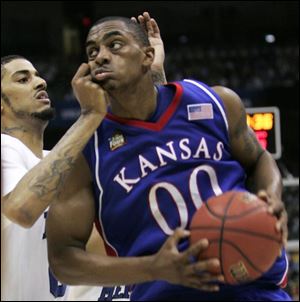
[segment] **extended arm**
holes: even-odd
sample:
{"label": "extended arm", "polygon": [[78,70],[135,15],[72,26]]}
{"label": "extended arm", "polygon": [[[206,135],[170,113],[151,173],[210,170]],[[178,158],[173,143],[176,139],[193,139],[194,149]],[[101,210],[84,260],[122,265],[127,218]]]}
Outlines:
{"label": "extended arm", "polygon": [[[76,160],[84,147],[104,117],[106,113],[105,93],[97,85],[90,82],[88,85],[84,84],[88,81],[88,68],[85,63],[79,69],[73,80],[73,86],[76,86],[78,91],[78,99],[85,100],[81,102],[81,114],[79,118],[58,143],[51,152],[23,177],[11,192],[2,198],[2,210],[6,217],[18,224],[24,227],[31,227],[43,212],[56,197],[60,194],[61,190],[65,185],[65,181],[70,172],[73,168]],[[98,101],[102,99],[102,104]]]}
{"label": "extended arm", "polygon": [[262,148],[251,128],[247,126],[245,109],[238,95],[231,90],[223,87],[214,87],[214,89],[222,99],[224,103],[227,115],[229,126],[229,134],[231,147],[233,156],[240,162],[247,172],[247,181],[248,189],[256,194],[262,199],[269,203],[269,212],[275,214],[279,219],[277,225],[277,229],[283,231],[283,242],[286,243],[287,237],[287,215],[281,198],[282,190],[282,181],[280,173],[275,161],[272,157],[270,153]]}

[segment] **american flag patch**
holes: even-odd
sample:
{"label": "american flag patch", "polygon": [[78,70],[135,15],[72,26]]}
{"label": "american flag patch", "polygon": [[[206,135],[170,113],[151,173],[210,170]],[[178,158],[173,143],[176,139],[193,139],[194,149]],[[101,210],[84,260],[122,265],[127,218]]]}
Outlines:
{"label": "american flag patch", "polygon": [[187,105],[188,119],[189,120],[196,120],[209,119],[213,119],[213,111],[212,104],[208,103],[203,103],[205,104],[197,104]]}

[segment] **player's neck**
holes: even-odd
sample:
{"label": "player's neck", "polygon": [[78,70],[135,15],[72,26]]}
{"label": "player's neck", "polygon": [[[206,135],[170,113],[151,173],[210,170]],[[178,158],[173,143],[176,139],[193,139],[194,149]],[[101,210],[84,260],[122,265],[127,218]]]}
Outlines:
{"label": "player's neck", "polygon": [[111,110],[114,115],[124,118],[142,120],[146,120],[150,118],[156,108],[157,102],[157,92],[155,87],[151,78],[146,78],[135,85],[133,85],[125,90],[115,93],[111,93]]}
{"label": "player's neck", "polygon": [[33,123],[35,124],[26,123],[21,120],[18,124],[14,123],[6,122],[5,125],[1,125],[1,133],[3,133],[14,137],[18,139],[28,147],[37,157],[42,158],[43,156],[43,136],[45,128],[47,123],[40,124]]}

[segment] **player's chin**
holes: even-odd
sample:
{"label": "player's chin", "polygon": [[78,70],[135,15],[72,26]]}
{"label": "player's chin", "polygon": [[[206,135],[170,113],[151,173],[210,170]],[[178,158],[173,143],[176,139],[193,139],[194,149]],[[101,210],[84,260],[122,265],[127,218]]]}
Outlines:
{"label": "player's chin", "polygon": [[105,85],[106,87],[110,81],[111,83],[111,79],[110,78],[102,79],[100,80],[94,77],[92,77],[92,82],[98,84],[101,88],[105,89]]}
{"label": "player's chin", "polygon": [[101,87],[101,84],[105,81],[103,80],[99,80],[93,76],[92,77],[92,82],[100,85]]}
{"label": "player's chin", "polygon": [[115,90],[117,87],[117,82],[112,79],[104,79],[106,80],[97,81],[96,83],[103,89],[108,92],[111,91]]}

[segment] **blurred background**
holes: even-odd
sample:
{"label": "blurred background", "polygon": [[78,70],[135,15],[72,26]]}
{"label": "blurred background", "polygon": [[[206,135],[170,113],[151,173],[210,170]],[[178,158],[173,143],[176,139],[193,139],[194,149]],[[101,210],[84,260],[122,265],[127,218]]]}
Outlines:
{"label": "blurred background", "polygon": [[288,290],[295,300],[299,300],[299,135],[299,1],[114,1],[1,1],[1,56],[12,54],[20,54],[31,60],[39,72],[48,82],[49,92],[53,105],[57,110],[57,116],[49,125],[45,134],[45,149],[51,149],[79,115],[79,107],[73,95],[70,83],[73,76],[81,62],[86,61],[84,43],[89,28],[95,21],[105,16],[117,15],[131,17],[146,11],[158,21],[166,52],[165,68],[168,81],[180,80],[184,78],[193,78],[211,85],[224,85],[237,92],[248,109],[260,107],[277,107],[280,118],[276,123],[278,136],[272,139],[278,140],[280,151],[275,157],[284,179],[284,198],[289,216],[289,237],[290,279]]}

